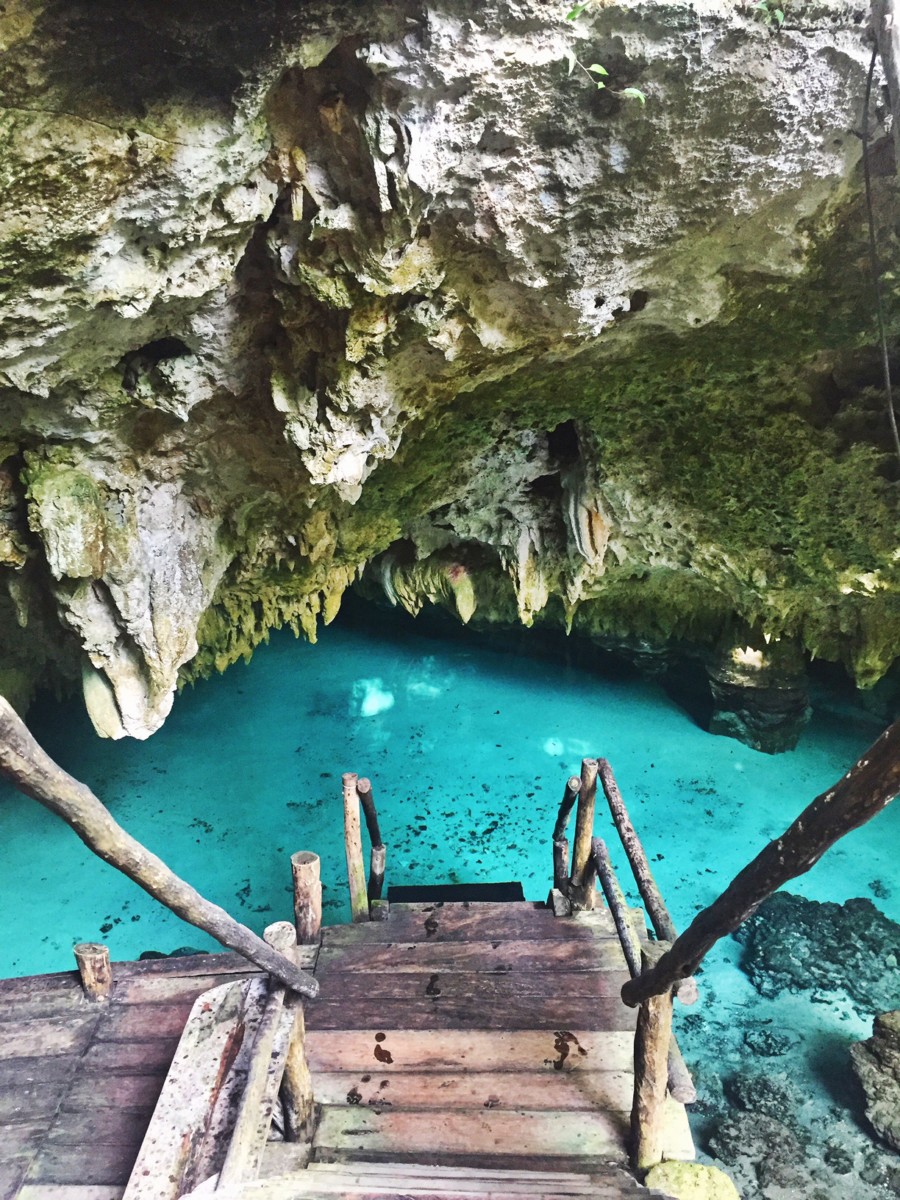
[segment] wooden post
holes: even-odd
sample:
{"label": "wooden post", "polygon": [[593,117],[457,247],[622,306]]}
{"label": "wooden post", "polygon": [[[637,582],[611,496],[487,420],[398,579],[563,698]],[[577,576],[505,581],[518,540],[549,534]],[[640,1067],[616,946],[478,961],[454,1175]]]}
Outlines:
{"label": "wooden post", "polygon": [[[668,1056],[671,1037],[672,1013],[672,995],[670,990],[642,1002],[638,1014],[634,1046],[634,1095],[631,1118],[633,1167],[641,1173],[662,1161],[662,1137],[664,1118],[664,1106],[668,1074]],[[642,971],[649,968],[651,958],[642,952]]]}
{"label": "wooden post", "polygon": [[560,805],[553,834],[553,840],[556,841],[564,836],[572,808],[577,800],[581,784],[580,778],[573,775],[567,780],[564,791],[564,795]]}
{"label": "wooden post", "polygon": [[0,772],[18,788],[64,819],[94,853],[123,873],[171,911],[282,980],[288,986],[311,997],[318,993],[318,984],[313,977],[276,953],[264,941],[218,906],[210,902],[168,868],[166,864],[118,825],[104,805],[88,788],[66,773],[42,750],[8,702],[0,696]]}
{"label": "wooden post", "polygon": [[368,884],[368,895],[370,906],[375,902],[381,900],[386,864],[386,847],[382,845],[372,845],[370,853],[370,864]]}
{"label": "wooden post", "polygon": [[320,879],[320,857],[312,852],[300,851],[291,856],[294,911],[297,940],[301,945],[316,944],[319,940],[322,916],[322,889]]}
{"label": "wooden post", "polygon": [[[305,1016],[303,1000],[298,994],[287,998],[285,1004],[293,1013],[293,1022],[280,1089],[286,1141],[308,1144],[312,1141],[315,1123],[315,1112],[313,1086],[305,1050]],[[268,927],[265,934],[266,940],[289,957],[296,958],[297,940],[289,923],[283,922]],[[310,855],[315,861],[317,874],[319,861],[317,856]]]}
{"label": "wooden post", "polygon": [[[633,978],[640,974],[642,961],[642,949],[640,940],[630,917],[626,900],[613,867],[605,841],[595,837],[592,844],[597,870],[608,906],[612,915],[630,974]],[[676,1041],[673,1037],[670,1041],[667,1067],[668,1089],[673,1098],[683,1104],[696,1103],[697,1091]],[[664,947],[657,943],[653,945],[654,962],[661,956]]]}
{"label": "wooden post", "polygon": [[74,946],[74,954],[77,962],[81,984],[86,998],[91,1001],[103,1001],[109,998],[112,985],[112,978],[109,949],[104,944],[88,943],[79,943]]}
{"label": "wooden post", "polygon": [[553,872],[554,888],[564,894],[568,889],[569,866],[569,844],[566,837],[562,836],[553,839]]}
{"label": "wooden post", "polygon": [[585,758],[582,764],[572,861],[571,896],[573,903],[584,909],[591,909],[594,905],[594,894],[593,877],[589,880],[585,878],[592,860],[591,843],[593,830],[598,764],[596,759]]}
{"label": "wooden post", "polygon": [[344,826],[345,846],[351,909],[351,918],[353,922],[369,921],[369,911],[365,872],[361,840],[360,815],[360,803],[357,789],[358,777],[355,773],[347,772],[342,775],[344,811]]}
{"label": "wooden post", "polygon": [[370,841],[373,847],[383,845],[382,839],[375,807],[371,781],[367,777],[357,779],[357,792],[363,811]]}

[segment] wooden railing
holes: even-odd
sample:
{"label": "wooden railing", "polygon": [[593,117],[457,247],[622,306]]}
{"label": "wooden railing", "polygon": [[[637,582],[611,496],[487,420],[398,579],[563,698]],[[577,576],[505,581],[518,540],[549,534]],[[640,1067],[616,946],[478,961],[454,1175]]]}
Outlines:
{"label": "wooden railing", "polygon": [[[342,775],[344,811],[344,835],[352,922],[383,919],[384,914],[382,894],[386,863],[386,847],[382,840],[374,800],[371,781],[350,771]],[[360,809],[364,816],[371,845],[368,881],[366,880],[361,837]]]}
{"label": "wooden railing", "polygon": [[[554,911],[592,909],[595,898],[595,878],[600,881],[633,981],[652,968],[678,935],[653,875],[643,846],[629,816],[611,767],[606,759],[583,759],[580,777],[572,776],[566,784],[553,833]],[[642,1171],[662,1160],[662,1126],[666,1092],[683,1104],[697,1100],[695,1086],[671,1033],[673,994],[686,1004],[694,1003],[698,997],[695,981],[690,977],[641,1002],[635,1033],[635,1077],[632,1116],[632,1154],[634,1165]],[[593,836],[598,778],[656,936],[657,942],[640,941],[604,841]],[[566,828],[577,801],[577,814],[571,873]]]}

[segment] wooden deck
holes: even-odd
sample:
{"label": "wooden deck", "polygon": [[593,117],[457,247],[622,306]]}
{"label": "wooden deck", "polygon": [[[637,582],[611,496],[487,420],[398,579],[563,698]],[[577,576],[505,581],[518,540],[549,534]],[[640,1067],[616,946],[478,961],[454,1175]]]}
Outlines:
{"label": "wooden deck", "polygon": [[[558,919],[539,904],[392,905],[389,920],[323,929],[322,947],[306,948],[304,966],[316,972],[321,995],[306,1004],[307,1046],[320,1116],[312,1148],[312,1171],[325,1191],[328,1171],[404,1170],[407,1195],[422,1162],[453,1169],[554,1172],[590,1172],[625,1163],[631,1097],[634,1014],[617,995],[628,973],[608,912]],[[0,1035],[0,1200],[117,1200],[121,1197],[192,1003],[199,992],[258,973],[237,955],[217,955],[114,965],[114,992],[108,1004],[92,1005],[82,999],[76,973],[0,982],[0,994],[6,1001]],[[692,1158],[693,1148],[683,1107],[670,1102],[666,1134],[667,1157]],[[269,1144],[262,1174],[281,1175],[300,1164],[293,1146]],[[625,1183],[601,1195],[649,1195]]]}

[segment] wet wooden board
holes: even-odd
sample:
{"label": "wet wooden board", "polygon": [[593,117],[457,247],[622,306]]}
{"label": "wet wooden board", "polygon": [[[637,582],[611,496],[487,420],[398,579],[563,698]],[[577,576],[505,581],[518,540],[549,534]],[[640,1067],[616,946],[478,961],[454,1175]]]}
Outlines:
{"label": "wet wooden board", "polygon": [[96,1042],[90,1046],[84,1057],[84,1070],[88,1073],[133,1074],[158,1074],[169,1069],[179,1039],[170,1037],[126,1042]]}
{"label": "wet wooden board", "polygon": [[175,1004],[147,1004],[113,1005],[103,1021],[98,1025],[95,1035],[96,1041],[114,1041],[129,1042],[135,1040],[149,1040],[178,1038],[181,1034],[191,1010],[194,998]]}
{"label": "wet wooden board", "polygon": [[374,929],[358,925],[345,925],[325,928],[322,935],[322,945],[326,947],[354,944],[361,941],[378,942],[490,940],[550,940],[566,942],[595,941],[605,937],[615,939],[617,934],[610,918],[600,922],[584,922],[566,919],[556,919],[549,910],[526,904],[503,906],[484,905],[479,908],[467,908],[463,905],[425,906],[417,911],[399,911],[393,906],[387,921],[374,923]]}
{"label": "wet wooden board", "polygon": [[52,1017],[0,1022],[0,1060],[29,1057],[53,1057],[57,1055],[77,1055],[83,1053],[89,1044],[100,1016],[97,1011],[64,1017]]}
{"label": "wet wooden board", "polygon": [[45,1143],[26,1174],[25,1182],[34,1186],[48,1184],[70,1184],[76,1181],[82,1185],[98,1185],[102,1184],[124,1186],[130,1173],[136,1154],[136,1148],[105,1144],[89,1146],[55,1145]]}
{"label": "wet wooden board", "polygon": [[18,1200],[121,1200],[125,1189],[121,1186],[107,1185],[43,1184],[38,1186],[26,1185],[19,1194]]}
{"label": "wet wooden board", "polygon": [[164,1071],[148,1074],[98,1075],[79,1074],[73,1081],[63,1098],[61,1106],[64,1111],[72,1110],[81,1111],[86,1109],[111,1107],[148,1113],[152,1111],[159,1097],[165,1077]]}
{"label": "wet wooden board", "polygon": [[342,1001],[312,1001],[306,1007],[306,1030],[387,1028],[460,1030],[468,1029],[525,1030],[552,1030],[573,1025],[581,1029],[594,1025],[607,1030],[634,1030],[637,1010],[627,1008],[618,997],[568,997],[563,1000],[538,996],[501,995],[491,1004],[465,997],[455,998],[442,995],[398,1000],[356,998]]}
{"label": "wet wooden board", "polygon": [[452,1108],[548,1108],[561,1111],[600,1108],[628,1109],[632,1103],[633,1077],[628,1071],[471,1072],[463,1074],[418,1072],[397,1072],[388,1074],[375,1070],[362,1072],[318,1072],[313,1080],[317,1103],[341,1105],[354,1104],[440,1110]]}
{"label": "wet wooden board", "polygon": [[347,1031],[310,1030],[307,1035],[308,1060],[312,1071],[359,1071],[363,1072],[426,1071],[479,1071],[632,1070],[633,1036],[630,1032],[583,1031],[466,1031],[454,1032],[374,1028],[369,1030]]}
{"label": "wet wooden board", "polygon": [[308,1009],[325,1001],[345,1000],[352,1002],[360,998],[396,1000],[438,995],[445,999],[470,998],[473,1002],[490,1003],[508,997],[512,988],[518,996],[541,996],[565,1001],[569,997],[619,997],[623,984],[631,977],[626,970],[593,971],[558,969],[510,973],[430,971],[427,967],[421,970],[360,972],[331,970],[319,976],[320,992],[315,1000],[306,1002]]}
{"label": "wet wooden board", "polygon": [[592,943],[564,943],[547,940],[456,942],[367,943],[321,948],[315,976],[323,977],[330,971],[369,971],[440,970],[502,973],[517,972],[525,973],[560,966],[570,970],[624,970],[626,965],[619,943],[605,939]]}
{"label": "wet wooden board", "polygon": [[622,1112],[544,1112],[529,1110],[468,1110],[448,1111],[436,1122],[432,1113],[334,1106],[323,1109],[313,1142],[315,1152],[359,1153],[363,1156],[397,1159],[425,1152],[459,1156],[485,1154],[499,1158],[516,1156],[526,1148],[529,1154],[544,1157],[620,1157],[629,1127],[629,1114]]}
{"label": "wet wooden board", "polygon": [[106,1106],[94,1108],[62,1111],[56,1118],[46,1135],[46,1144],[91,1148],[101,1145],[123,1146],[138,1149],[145,1133],[148,1119],[146,1112]]}

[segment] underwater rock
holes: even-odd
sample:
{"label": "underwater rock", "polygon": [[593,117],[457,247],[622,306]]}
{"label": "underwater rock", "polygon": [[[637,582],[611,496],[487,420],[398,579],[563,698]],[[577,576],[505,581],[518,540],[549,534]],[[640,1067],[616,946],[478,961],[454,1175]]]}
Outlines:
{"label": "underwater rock", "polygon": [[807,1140],[776,1118],[757,1113],[737,1112],[726,1117],[708,1138],[711,1152],[730,1169],[736,1168],[756,1181],[763,1195],[768,1194],[768,1189],[797,1189],[789,1194],[808,1195],[809,1176],[805,1164]]}
{"label": "underwater rock", "polygon": [[[79,686],[98,729],[109,736],[147,737],[165,720],[179,683],[230,666],[283,624],[310,637],[337,613],[343,593],[374,560],[387,596],[414,611],[427,600],[469,619],[541,622],[666,653],[673,644],[704,655],[748,630],[844,665],[861,685],[875,684],[898,656],[896,502],[868,285],[857,135],[869,55],[864,21],[842,0],[795,6],[776,38],[757,8],[712,0],[688,20],[683,2],[593,4],[575,21],[542,0],[424,3],[414,10],[377,1],[180,6],[109,0],[35,0],[0,11],[3,177],[13,181],[0,224],[0,680],[23,705],[36,686]],[[771,750],[790,744],[806,709],[802,685],[768,694],[717,676],[720,727]],[[900,263],[888,158],[875,157],[875,217],[883,264]],[[602,61],[609,83],[599,91],[573,63]],[[900,277],[885,273],[886,299],[894,301]]]}
{"label": "underwater rock", "polygon": [[721,1171],[712,1166],[696,1163],[668,1161],[651,1168],[644,1180],[645,1187],[656,1189],[675,1200],[741,1200],[733,1181]]}
{"label": "underwater rock", "polygon": [[868,898],[853,898],[842,904],[812,901],[790,893],[778,892],[763,904],[733,935],[744,947],[741,966],[762,996],[774,996],[784,990],[829,994],[844,992],[861,1013],[874,1013],[895,1007],[900,996],[900,976],[896,970],[900,955],[900,925],[885,917]]}
{"label": "underwater rock", "polygon": [[803,654],[795,643],[778,642],[760,647],[751,645],[731,647],[707,666],[714,709],[709,724],[710,732],[732,736],[756,749],[770,754],[794,749],[811,715]]}
{"label": "underwater rock", "polygon": [[877,1016],[874,1022],[873,1037],[850,1048],[852,1063],[866,1096],[866,1116],[879,1137],[896,1150],[900,1150],[900,1009]]}

